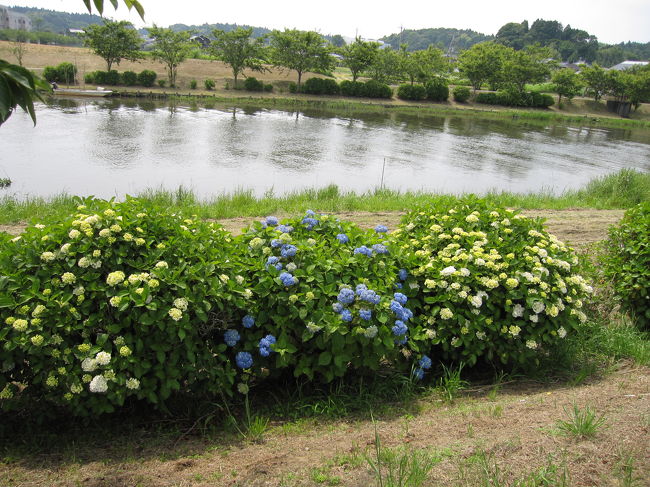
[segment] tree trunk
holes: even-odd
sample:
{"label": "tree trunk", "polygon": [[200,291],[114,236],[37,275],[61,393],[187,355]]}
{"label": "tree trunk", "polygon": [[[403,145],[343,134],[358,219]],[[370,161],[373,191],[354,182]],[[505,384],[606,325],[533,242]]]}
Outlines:
{"label": "tree trunk", "polygon": [[112,65],[112,61],[107,61],[107,71],[110,72],[111,70]]}
{"label": "tree trunk", "polygon": [[296,91],[300,92],[301,82],[302,71],[297,71],[298,75],[298,82],[297,86],[298,90]]}

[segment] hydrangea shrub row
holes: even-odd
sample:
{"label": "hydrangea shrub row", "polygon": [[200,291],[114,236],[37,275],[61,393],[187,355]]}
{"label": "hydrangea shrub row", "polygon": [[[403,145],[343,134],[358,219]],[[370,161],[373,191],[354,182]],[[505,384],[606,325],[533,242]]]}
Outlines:
{"label": "hydrangea shrub row", "polygon": [[611,283],[616,296],[620,302],[623,309],[631,315],[641,329],[650,329],[650,203],[646,202],[640,204],[626,212],[619,225],[613,226],[610,230],[607,251],[603,259],[603,267],[605,275]]}
{"label": "hydrangea shrub row", "polygon": [[544,230],[541,223],[506,210],[489,208],[479,200],[460,201],[455,208],[424,208],[406,215],[403,225],[390,234],[382,224],[367,232],[348,222],[309,211],[302,217],[281,222],[270,216],[234,239],[217,224],[149,210],[134,198],[118,203],[88,199],[69,220],[51,225],[31,225],[20,238],[0,238],[0,408],[10,408],[13,394],[28,394],[67,406],[76,414],[110,412],[131,398],[160,404],[175,391],[216,395],[248,390],[247,383],[287,372],[325,382],[355,371],[368,371],[388,363],[420,378],[439,360],[528,362],[571,331],[577,321],[586,319],[580,308],[591,287],[571,271],[577,260],[571,250]]}

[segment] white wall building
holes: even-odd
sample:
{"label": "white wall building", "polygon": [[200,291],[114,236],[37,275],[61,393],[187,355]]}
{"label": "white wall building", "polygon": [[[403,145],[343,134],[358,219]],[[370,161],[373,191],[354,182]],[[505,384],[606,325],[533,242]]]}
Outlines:
{"label": "white wall building", "polygon": [[0,29],[8,29],[30,31],[32,30],[32,22],[28,16],[9,10],[7,7],[0,5]]}

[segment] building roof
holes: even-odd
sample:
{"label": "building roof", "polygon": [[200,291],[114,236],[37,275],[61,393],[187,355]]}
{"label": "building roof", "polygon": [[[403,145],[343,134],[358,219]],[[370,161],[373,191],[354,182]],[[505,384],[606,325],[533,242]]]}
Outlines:
{"label": "building roof", "polygon": [[649,62],[647,61],[636,61],[626,60],[616,65],[611,67],[610,69],[612,69],[620,71],[628,69],[633,67],[640,66],[645,66],[649,64]]}

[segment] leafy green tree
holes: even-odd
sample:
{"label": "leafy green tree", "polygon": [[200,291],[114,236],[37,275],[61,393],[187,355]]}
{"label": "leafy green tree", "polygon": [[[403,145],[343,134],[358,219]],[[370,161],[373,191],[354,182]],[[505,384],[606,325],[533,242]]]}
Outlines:
{"label": "leafy green tree", "polygon": [[584,86],[579,76],[571,68],[564,68],[566,69],[561,69],[554,72],[551,79],[555,87],[555,92],[559,95],[558,104],[560,103],[563,96],[569,100],[581,93]]}
{"label": "leafy green tree", "polygon": [[382,83],[391,83],[400,81],[400,57],[397,51],[389,48],[387,49],[380,49],[372,64],[367,68],[366,73],[370,78]]}
{"label": "leafy green tree", "polygon": [[330,48],[320,34],[310,31],[303,31],[292,29],[281,31],[276,30],[271,33],[271,60],[274,65],[296,71],[298,75],[298,89],[300,89],[302,74],[306,72],[324,72],[332,69],[334,62]]}
{"label": "leafy green tree", "polygon": [[346,45],[346,43],[344,39],[340,34],[336,34],[330,38],[330,41],[333,46],[338,48],[342,47]]}
{"label": "leafy green tree", "polygon": [[437,48],[431,47],[424,50],[412,52],[407,51],[407,46],[403,45],[399,52],[400,60],[400,69],[403,76],[406,79],[413,85],[415,81],[424,82],[428,81],[438,75],[448,72],[450,67],[449,61],[445,57],[443,51]]}
{"label": "leafy green tree", "polygon": [[153,27],[147,29],[154,42],[153,48],[151,52],[153,58],[165,65],[167,71],[170,87],[174,87],[176,83],[177,71],[180,64],[185,61],[191,52],[193,45],[188,31],[180,31],[176,32],[168,28],[160,28],[154,25]]}
{"label": "leafy green tree", "polygon": [[354,81],[356,81],[360,73],[364,71],[370,66],[372,65],[379,52],[379,43],[375,42],[364,41],[359,37],[357,37],[354,42],[343,47],[341,51],[344,59],[343,64],[350,69]]}
{"label": "leafy green tree", "polygon": [[508,47],[515,49],[522,49],[525,44],[525,37],[529,30],[528,23],[526,20],[521,23],[510,22],[500,28],[496,35],[496,41]]}
{"label": "leafy green tree", "polygon": [[458,58],[458,68],[470,81],[475,91],[480,89],[484,82],[491,82],[491,84],[499,84],[495,81],[500,77],[502,66],[508,52],[508,48],[500,44],[493,42],[484,42],[473,46],[469,49],[462,52]]}
{"label": "leafy green tree", "polygon": [[594,64],[589,67],[583,67],[580,72],[580,76],[586,85],[589,92],[594,98],[595,101],[600,100],[603,95],[607,93],[609,84],[606,72],[604,69],[597,64]]}
{"label": "leafy green tree", "polygon": [[227,32],[217,29],[212,32],[215,38],[210,47],[211,52],[220,60],[231,67],[233,74],[235,88],[237,85],[237,80],[239,75],[246,69],[259,72],[267,71],[269,69],[264,65],[265,57],[264,38],[262,37],[255,39],[252,38],[253,29],[239,27],[235,30]]}
{"label": "leafy green tree", "polygon": [[105,20],[103,25],[98,25],[94,24],[87,27],[84,31],[84,44],[88,47],[97,55],[105,60],[107,65],[107,71],[111,71],[113,64],[119,65],[122,59],[133,61],[141,59],[140,47],[142,42],[137,32],[131,23],[124,21],[117,22],[109,20]]}
{"label": "leafy green tree", "polygon": [[551,58],[552,52],[549,48],[533,47],[529,46],[523,50],[518,51],[510,50],[503,63],[502,72],[502,79],[507,90],[518,95],[523,95],[525,92],[525,86],[529,83],[537,83],[545,81],[550,74],[551,69],[556,64]]}

